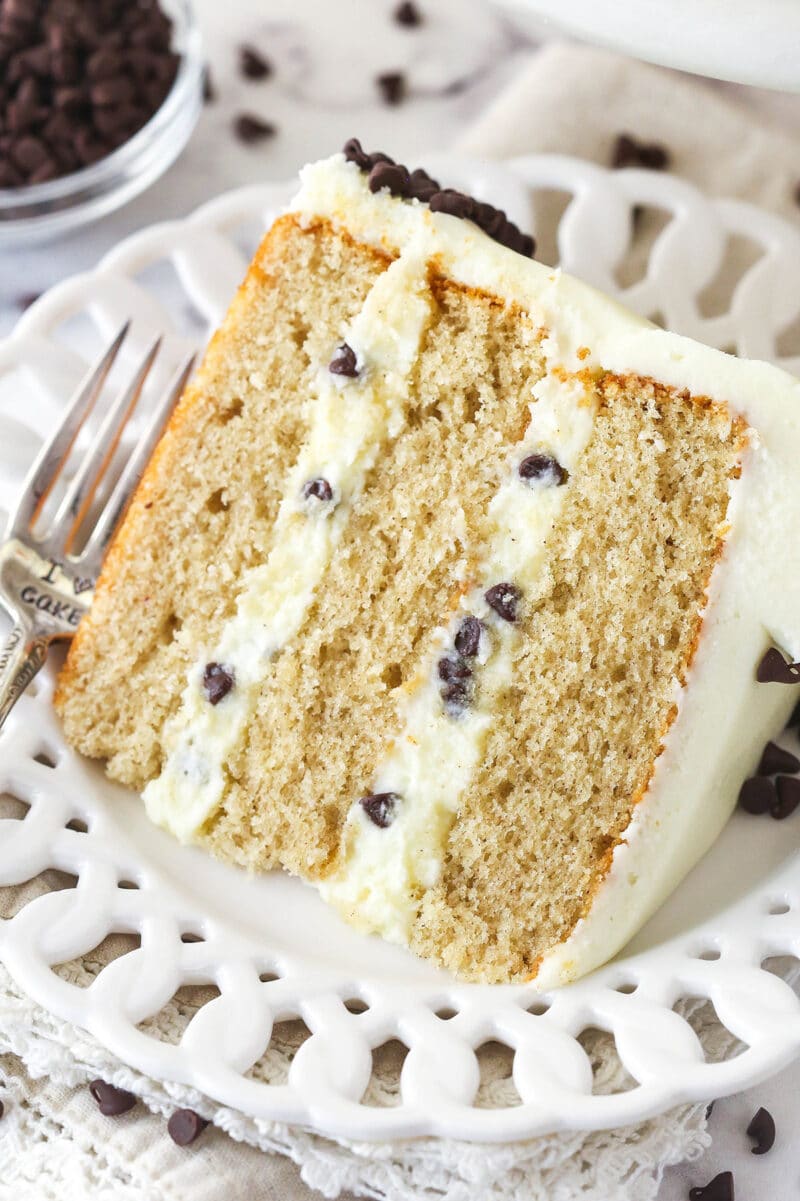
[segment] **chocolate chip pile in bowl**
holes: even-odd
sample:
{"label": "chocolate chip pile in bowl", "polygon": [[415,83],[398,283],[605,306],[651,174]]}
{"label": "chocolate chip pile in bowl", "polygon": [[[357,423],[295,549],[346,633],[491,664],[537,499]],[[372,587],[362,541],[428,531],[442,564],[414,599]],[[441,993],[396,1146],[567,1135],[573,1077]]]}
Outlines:
{"label": "chocolate chip pile in bowl", "polygon": [[[26,221],[91,200],[90,211],[108,211],[160,174],[185,144],[197,118],[201,103],[202,51],[189,0],[0,0],[0,223]],[[98,167],[129,150],[121,177],[98,178]],[[43,184],[50,199],[44,210],[29,207],[34,188]],[[91,196],[82,195],[76,182],[94,169]],[[149,141],[142,163],[136,161],[136,146]]]}

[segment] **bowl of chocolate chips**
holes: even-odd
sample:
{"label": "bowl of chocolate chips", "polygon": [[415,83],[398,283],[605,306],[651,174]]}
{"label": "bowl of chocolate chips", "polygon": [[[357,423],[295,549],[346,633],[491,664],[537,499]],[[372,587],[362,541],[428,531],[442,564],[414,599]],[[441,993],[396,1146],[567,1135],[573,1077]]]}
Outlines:
{"label": "bowl of chocolate chips", "polygon": [[189,0],[0,0],[0,246],[45,239],[86,223],[116,209],[153,183],[180,154],[195,127],[202,104],[204,66],[200,35]]}

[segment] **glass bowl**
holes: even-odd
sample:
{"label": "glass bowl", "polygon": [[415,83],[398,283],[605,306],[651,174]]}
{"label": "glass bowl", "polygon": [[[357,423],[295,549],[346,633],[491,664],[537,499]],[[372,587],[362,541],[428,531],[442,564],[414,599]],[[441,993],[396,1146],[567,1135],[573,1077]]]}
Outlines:
{"label": "glass bowl", "polygon": [[174,24],[173,47],[180,57],[176,78],[168,95],[150,120],[122,146],[90,166],[48,182],[16,188],[0,189],[0,248],[43,241],[97,219],[120,207],[143,191],[165,172],[185,147],[196,125],[203,102],[204,59],[200,32],[190,0],[162,0],[162,7]]}

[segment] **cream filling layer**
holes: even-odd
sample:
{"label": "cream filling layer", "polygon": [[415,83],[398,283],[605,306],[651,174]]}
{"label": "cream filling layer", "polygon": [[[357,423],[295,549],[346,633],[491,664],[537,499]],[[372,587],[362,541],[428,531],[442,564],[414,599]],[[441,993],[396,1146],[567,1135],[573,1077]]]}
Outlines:
{"label": "cream filling layer", "polygon": [[[400,433],[406,422],[409,377],[430,312],[426,258],[411,245],[374,283],[361,310],[343,336],[356,353],[361,371],[356,379],[333,375],[324,366],[317,374],[315,396],[310,399],[310,430],[290,477],[276,519],[269,558],[245,576],[234,617],[225,625],[217,645],[199,654],[189,673],[179,709],[165,727],[163,740],[168,754],[160,775],[146,786],[144,799],[149,817],[184,841],[190,841],[219,808],[226,786],[225,763],[238,744],[252,716],[269,661],[297,635],[349,519],[352,506],[380,454]],[[234,688],[214,707],[203,691],[203,671],[209,662],[219,663],[234,675]],[[333,487],[334,500],[326,503],[301,498],[304,483],[321,476]]]}
{"label": "cream filling layer", "polygon": [[[570,473],[576,470],[593,433],[595,402],[579,379],[558,373],[547,373],[534,387],[528,429],[509,457],[507,475],[489,505],[477,543],[484,549],[472,587],[467,587],[450,624],[437,630],[433,647],[408,688],[401,714],[405,725],[373,778],[373,792],[393,792],[400,797],[389,827],[376,827],[358,803],[350,810],[343,835],[342,854],[336,872],[319,883],[321,895],[355,925],[402,944],[407,941],[425,889],[433,887],[440,878],[449,833],[460,798],[483,757],[486,739],[493,723],[497,697],[513,681],[514,653],[520,637],[516,624],[501,619],[486,602],[484,592],[495,583],[512,583],[521,590],[521,607],[543,587],[548,571],[549,537],[562,509],[569,482],[559,486],[521,479],[517,468],[524,458],[536,452],[551,454]],[[484,624],[479,653],[474,661],[475,701],[456,717],[445,710],[437,676],[437,661],[452,650],[455,633],[466,613],[478,617]]]}
{"label": "cream filling layer", "polygon": [[741,360],[656,328],[584,283],[498,246],[470,223],[382,193],[372,195],[361,172],[338,155],[303,169],[301,191],[291,207],[301,220],[328,219],[363,241],[393,253],[426,230],[430,254],[443,276],[515,303],[549,333],[546,346],[551,361],[573,372],[583,367],[652,378],[669,387],[720,400],[756,432],[732,494],[725,551],[712,576],[699,644],[686,686],[678,690],[678,711],[648,789],[614,855],[612,868],[571,937],[545,955],[535,980],[541,988],[567,983],[607,960],[629,940],[716,838],[734,806],[742,778],[754,768],[764,742],[785,721],[798,693],[793,687],[756,684],[755,666],[770,643],[779,646],[794,660],[800,659],[800,562],[793,548],[800,524],[800,382],[765,362]]}

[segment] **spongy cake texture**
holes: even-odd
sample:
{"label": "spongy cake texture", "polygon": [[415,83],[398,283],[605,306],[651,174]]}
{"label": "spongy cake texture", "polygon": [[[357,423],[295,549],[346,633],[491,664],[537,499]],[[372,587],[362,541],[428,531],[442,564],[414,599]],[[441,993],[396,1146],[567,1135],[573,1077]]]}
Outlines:
{"label": "spongy cake texture", "polygon": [[[653,772],[697,643],[708,580],[723,547],[731,481],[738,475],[744,426],[722,405],[648,379],[596,370],[563,381],[580,389],[592,430],[562,485],[541,571],[521,597],[512,627],[494,612],[480,615],[491,646],[502,646],[509,666],[500,688],[477,688],[472,704],[490,712],[477,759],[445,830],[437,878],[414,884],[406,940],[414,950],[473,980],[504,981],[530,978],[546,949],[564,940],[588,909]],[[279,866],[317,882],[348,872],[354,805],[373,790],[376,771],[404,733],[404,706],[420,685],[420,673],[438,662],[442,635],[470,588],[494,582],[476,578],[497,533],[486,516],[536,415],[536,388],[546,382],[545,331],[518,305],[447,278],[429,265],[418,345],[403,390],[402,416],[385,436],[354,495],[339,538],[292,637],[268,657],[248,700],[248,720],[224,761],[222,798],[192,837],[217,855],[256,870]],[[275,223],[156,454],[108,558],[90,615],[78,630],[56,700],[69,740],[87,755],[107,760],[109,774],[139,790],[160,777],[169,758],[164,726],[180,712],[192,666],[209,656],[235,614],[250,571],[267,559],[281,533],[276,523],[288,480],[315,419],[315,382],[373,289],[393,258],[322,220],[310,223],[288,215]]]}

